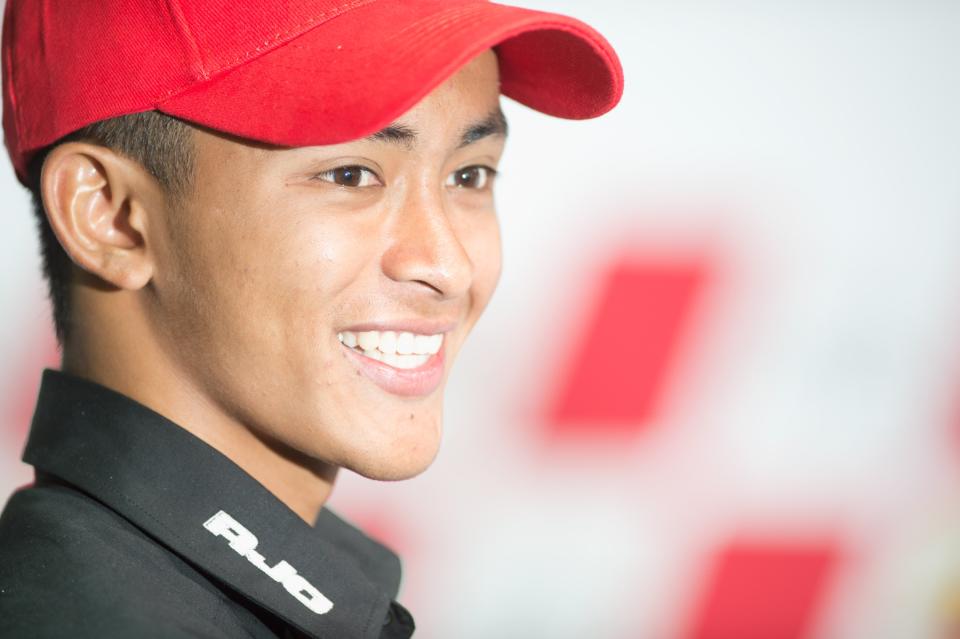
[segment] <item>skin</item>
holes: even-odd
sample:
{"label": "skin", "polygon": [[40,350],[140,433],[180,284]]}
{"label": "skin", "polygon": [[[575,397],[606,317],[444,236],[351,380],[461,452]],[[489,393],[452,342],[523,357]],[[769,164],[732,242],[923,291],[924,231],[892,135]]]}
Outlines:
{"label": "skin", "polygon": [[[311,525],[328,496],[340,467],[370,478],[392,480],[413,477],[428,467],[439,449],[442,427],[443,391],[457,354],[491,298],[501,271],[501,245],[490,174],[484,168],[458,174],[463,168],[480,165],[496,168],[504,148],[504,134],[494,132],[461,147],[462,133],[500,108],[496,55],[488,49],[393,123],[417,132],[414,140],[365,139],[332,146],[273,148],[196,128],[197,176],[195,187],[182,202],[172,203],[140,165],[99,146],[74,142],[56,147],[45,163],[41,186],[52,227],[77,267],[73,285],[73,333],[64,348],[63,369],[122,392],[174,421],[229,457]],[[386,392],[361,373],[336,336],[341,329],[367,321],[390,321],[414,318],[443,319],[457,323],[445,337],[446,360],[442,384],[428,396],[404,397]],[[350,176],[332,170],[353,164],[368,167],[373,172]]]}

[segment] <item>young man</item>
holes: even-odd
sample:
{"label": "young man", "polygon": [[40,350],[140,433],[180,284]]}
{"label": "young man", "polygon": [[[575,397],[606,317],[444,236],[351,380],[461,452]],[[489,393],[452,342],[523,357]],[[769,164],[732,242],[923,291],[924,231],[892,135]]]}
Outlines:
{"label": "young man", "polygon": [[545,113],[571,118],[595,117],[613,108],[622,93],[622,70],[607,41],[576,19],[473,0],[83,0],[59,3],[7,0],[3,37],[4,133],[17,176],[34,192],[63,361],[61,371],[46,370],[23,460],[35,466],[37,481],[13,494],[0,519],[0,635],[7,637],[407,637],[413,632],[413,617],[395,600],[401,574],[396,556],[323,508],[340,467],[380,481],[413,477],[431,464],[440,443],[443,389],[456,355],[490,299],[500,275],[500,240],[492,188],[508,128],[498,105],[501,92]]}

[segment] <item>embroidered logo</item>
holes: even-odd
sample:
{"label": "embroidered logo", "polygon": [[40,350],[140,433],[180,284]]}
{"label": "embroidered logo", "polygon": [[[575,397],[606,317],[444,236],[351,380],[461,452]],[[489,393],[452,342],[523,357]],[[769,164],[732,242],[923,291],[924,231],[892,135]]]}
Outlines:
{"label": "embroidered logo", "polygon": [[255,550],[259,542],[256,536],[227,513],[220,510],[202,525],[215,536],[226,538],[231,548],[275,581],[279,583],[295,598],[314,613],[325,614],[332,609],[333,603],[303,577],[286,560],[281,560],[272,567],[267,565],[264,556]]}

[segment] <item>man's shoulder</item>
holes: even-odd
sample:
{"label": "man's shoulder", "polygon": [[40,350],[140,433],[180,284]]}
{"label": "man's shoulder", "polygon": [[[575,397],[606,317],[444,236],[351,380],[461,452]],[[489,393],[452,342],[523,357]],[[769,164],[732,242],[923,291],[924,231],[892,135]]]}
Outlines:
{"label": "man's shoulder", "polygon": [[23,487],[12,495],[0,515],[0,636],[33,637],[59,636],[90,637],[136,636],[140,637],[231,636],[230,629],[236,625],[235,608],[222,591],[188,563],[99,501],[67,485],[46,484]]}

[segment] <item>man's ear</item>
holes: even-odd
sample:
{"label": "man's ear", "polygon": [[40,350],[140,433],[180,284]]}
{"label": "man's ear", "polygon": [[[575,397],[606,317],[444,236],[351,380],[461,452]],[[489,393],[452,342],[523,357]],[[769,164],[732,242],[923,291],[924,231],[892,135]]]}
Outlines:
{"label": "man's ear", "polygon": [[40,188],[44,205],[51,227],[68,255],[82,269],[119,288],[134,290],[146,286],[153,274],[153,260],[147,244],[149,202],[159,202],[152,194],[159,187],[139,163],[124,157],[105,147],[83,142],[71,142],[56,146],[45,159],[41,175]]}

